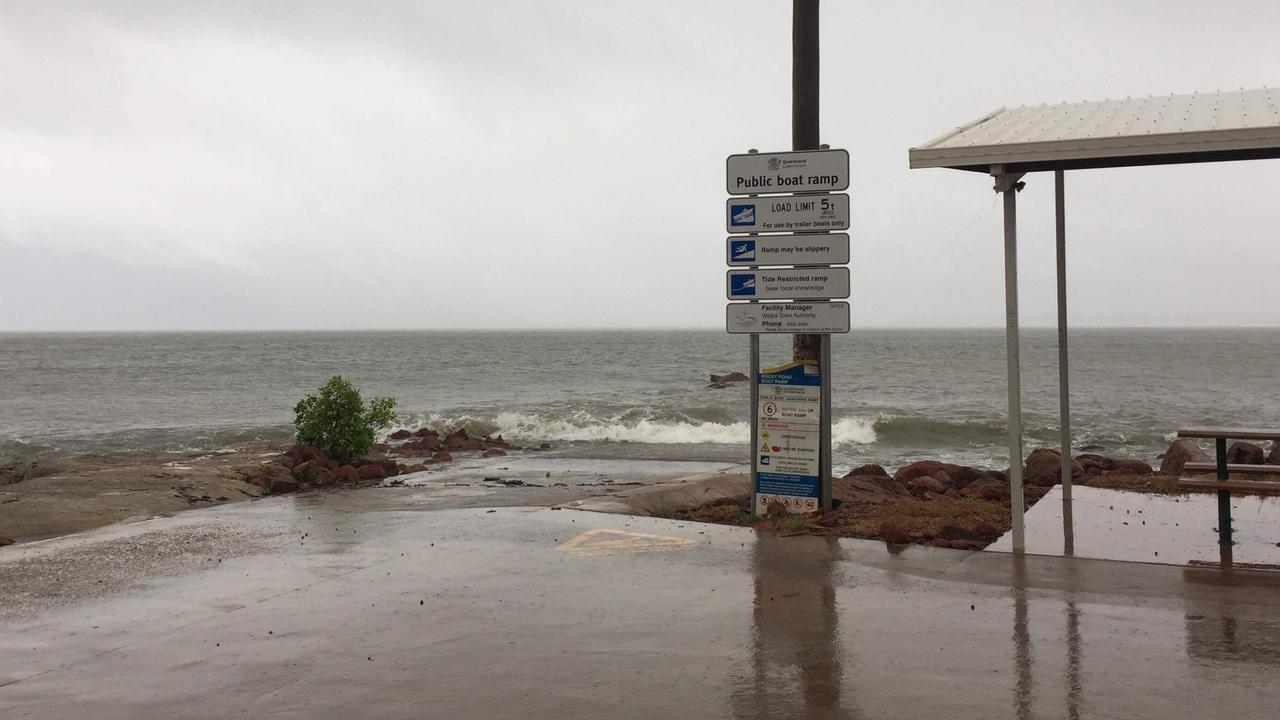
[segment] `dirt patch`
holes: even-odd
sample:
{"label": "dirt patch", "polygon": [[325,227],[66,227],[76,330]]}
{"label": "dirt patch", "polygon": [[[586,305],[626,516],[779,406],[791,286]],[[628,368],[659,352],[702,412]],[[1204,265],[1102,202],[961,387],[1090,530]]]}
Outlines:
{"label": "dirt patch", "polygon": [[[922,498],[909,495],[882,495],[866,500],[845,500],[829,514],[779,515],[758,516],[751,513],[749,496],[710,503],[674,514],[680,519],[774,530],[786,534],[801,534],[883,540],[888,542],[926,544],[959,549],[978,550],[993,542],[1011,528],[1011,514],[1007,499],[987,499],[979,496],[956,498],[937,496]],[[1029,487],[1024,489],[1028,508],[1047,494],[1048,488]]]}

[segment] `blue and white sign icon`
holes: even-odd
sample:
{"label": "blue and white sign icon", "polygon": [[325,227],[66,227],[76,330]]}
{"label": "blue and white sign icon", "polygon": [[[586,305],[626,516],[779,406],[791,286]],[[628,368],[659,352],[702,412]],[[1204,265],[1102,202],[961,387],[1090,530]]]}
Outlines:
{"label": "blue and white sign icon", "polygon": [[731,243],[731,263],[746,263],[756,261],[756,240],[733,240]]}
{"label": "blue and white sign icon", "polygon": [[756,225],[756,206],[753,202],[749,204],[737,204],[731,205],[730,212],[731,217],[730,222],[731,226],[736,227],[744,226],[749,227]]}
{"label": "blue and white sign icon", "polygon": [[756,295],[756,276],[750,273],[730,274],[730,298],[753,297]]}

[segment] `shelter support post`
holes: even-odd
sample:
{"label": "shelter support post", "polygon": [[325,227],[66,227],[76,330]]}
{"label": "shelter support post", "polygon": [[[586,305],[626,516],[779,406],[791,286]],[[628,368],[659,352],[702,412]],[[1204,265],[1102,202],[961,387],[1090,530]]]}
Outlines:
{"label": "shelter support post", "polygon": [[995,190],[1003,194],[1006,316],[1006,348],[1008,372],[1008,436],[1010,463],[1009,477],[1012,524],[1012,550],[1018,553],[1025,552],[1024,501],[1022,470],[1023,455],[1022,444],[1020,364],[1020,345],[1018,315],[1016,202],[1016,194],[1024,185],[1020,180],[1022,173],[1006,173],[1002,166],[994,166],[991,174],[995,176]]}
{"label": "shelter support post", "polygon": [[1054,172],[1055,188],[1055,218],[1057,289],[1058,355],[1060,406],[1060,441],[1061,463],[1060,480],[1062,489],[1064,548],[1064,554],[1071,555],[1074,551],[1074,536],[1072,490],[1072,458],[1070,414],[1068,333],[1066,275],[1065,210],[1064,171],[1060,169]]}

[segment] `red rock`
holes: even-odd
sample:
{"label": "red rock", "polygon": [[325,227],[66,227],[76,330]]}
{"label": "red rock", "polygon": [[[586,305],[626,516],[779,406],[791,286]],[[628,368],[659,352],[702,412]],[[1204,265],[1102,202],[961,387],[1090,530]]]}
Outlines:
{"label": "red rock", "polygon": [[11,545],[15,544],[16,541],[13,538],[4,536],[0,536],[0,547]]}
{"label": "red rock", "polygon": [[292,477],[288,476],[280,476],[272,479],[268,489],[271,494],[286,494],[295,492],[300,489],[300,483]]}
{"label": "red rock", "polygon": [[1280,440],[1273,440],[1270,452],[1267,460],[1267,464],[1274,465],[1280,465]]}
{"label": "red rock", "polygon": [[300,481],[304,481],[309,480],[314,473],[318,465],[315,460],[307,460],[293,466],[292,471],[292,475]]}
{"label": "red rock", "polygon": [[490,445],[494,445],[502,447],[509,447],[509,442],[504,439],[501,435],[494,437],[486,436],[483,440],[484,443]]}
{"label": "red rock", "polygon": [[953,488],[949,488],[942,496],[952,499],[961,499],[962,496],[960,494],[957,490]]}
{"label": "red rock", "polygon": [[451,453],[447,450],[440,450],[432,455],[432,459],[438,462],[449,462],[453,460]]}
{"label": "red rock", "polygon": [[[1027,484],[1042,487],[1052,487],[1060,482],[1062,457],[1059,450],[1048,448],[1037,448],[1028,455],[1024,464],[1023,477]],[[1079,477],[1084,471],[1081,464],[1073,460],[1071,464],[1071,478]]]}
{"label": "red rock", "polygon": [[833,528],[839,525],[839,515],[837,511],[834,510],[823,514],[817,519],[817,524],[824,527]]}
{"label": "red rock", "polygon": [[879,476],[888,477],[889,473],[881,466],[877,464],[865,464],[849,471],[843,477],[870,476]]}
{"label": "red rock", "polygon": [[388,437],[393,440],[403,440],[412,437],[413,433],[407,429],[402,429],[391,433]]}
{"label": "red rock", "polygon": [[359,466],[356,470],[359,478],[363,480],[384,479],[387,475],[385,470],[380,464],[372,463]]}
{"label": "red rock", "polygon": [[994,526],[988,523],[980,521],[973,526],[973,533],[980,539],[989,542],[998,539],[1002,534],[1000,530]]}
{"label": "red rock", "polygon": [[338,467],[333,473],[333,478],[335,482],[339,482],[352,483],[357,482],[360,478],[358,471],[354,466],[348,464]]}
{"label": "red rock", "polygon": [[907,484],[913,494],[920,495],[927,493],[932,493],[940,495],[946,492],[948,488],[936,479],[926,475],[915,478]]}
{"label": "red rock", "polygon": [[894,544],[907,544],[911,542],[911,537],[909,532],[904,524],[894,519],[884,519],[880,525],[879,530],[880,535],[887,543]]}
{"label": "red rock", "polygon": [[901,482],[906,482],[922,476],[932,476],[939,472],[944,472],[954,480],[957,488],[963,488],[985,472],[974,468],[929,460],[923,460],[901,467],[895,472],[894,477]]}
{"label": "red rock", "polygon": [[981,477],[959,491],[962,497],[976,497],[988,500],[998,500],[1008,495],[1009,491],[1006,483],[991,477]]}
{"label": "red rock", "polygon": [[1142,460],[1130,458],[1115,458],[1113,462],[1112,472],[1133,475],[1151,475],[1154,471],[1150,465]]}
{"label": "red rock", "polygon": [[943,526],[937,536],[950,541],[957,540],[974,540],[978,539],[978,535],[972,530],[956,525],[949,524]]}
{"label": "red rock", "polygon": [[548,450],[552,449],[552,447],[549,443],[545,442],[544,442],[539,445],[539,450]]}
{"label": "red rock", "polygon": [[844,502],[886,502],[896,497],[907,497],[912,495],[905,485],[887,476],[877,476],[866,475],[852,477],[834,478],[832,484],[832,498]]}
{"label": "red rock", "polygon": [[744,382],[749,380],[748,376],[743,373],[736,371],[732,371],[724,375],[710,374],[710,380],[712,384],[723,384],[733,382]]}
{"label": "red rock", "polygon": [[1177,438],[1169,447],[1163,456],[1160,468],[1161,473],[1166,474],[1179,475],[1183,473],[1184,467],[1187,462],[1212,462],[1211,458],[1202,451],[1199,446],[1189,439],[1185,438]]}
{"label": "red rock", "polygon": [[420,472],[426,469],[426,464],[412,464],[410,465],[403,465],[399,466],[399,474],[407,474],[416,472]]}
{"label": "red rock", "polygon": [[307,444],[299,443],[288,447],[283,454],[292,459],[292,464],[295,465],[310,460],[316,460],[325,456],[319,449]]}
{"label": "red rock", "polygon": [[444,437],[442,442],[445,449],[452,450],[459,450],[463,445],[469,439],[464,429],[459,429],[450,433]]}
{"label": "red rock", "polygon": [[976,540],[959,539],[948,542],[951,548],[959,550],[974,551],[981,550],[984,544],[980,541]]}
{"label": "red rock", "polygon": [[1244,442],[1232,442],[1227,453],[1227,462],[1231,464],[1263,464],[1265,460],[1265,452],[1261,446],[1252,443]]}
{"label": "red rock", "polygon": [[950,542],[942,538],[935,538],[930,541],[930,545],[936,547],[949,548],[951,547]]}
{"label": "red rock", "polygon": [[505,456],[507,454],[504,450],[496,448],[491,448],[485,450],[481,456],[486,457]]}
{"label": "red rock", "polygon": [[788,514],[787,509],[779,500],[775,499],[769,501],[766,506],[766,514],[772,516],[783,516]]}

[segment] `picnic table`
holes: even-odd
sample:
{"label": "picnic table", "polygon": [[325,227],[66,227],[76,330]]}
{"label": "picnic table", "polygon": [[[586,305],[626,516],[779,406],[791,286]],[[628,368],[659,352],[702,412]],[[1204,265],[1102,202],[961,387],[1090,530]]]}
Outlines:
{"label": "picnic table", "polygon": [[1232,532],[1231,522],[1230,495],[1232,491],[1254,492],[1261,491],[1280,491],[1280,479],[1267,480],[1231,478],[1232,474],[1256,474],[1280,477],[1280,465],[1228,463],[1228,440],[1269,440],[1280,444],[1280,429],[1225,427],[1194,427],[1178,430],[1177,435],[1181,438],[1214,439],[1216,455],[1214,463],[1192,462],[1185,463],[1184,470],[1197,471],[1216,471],[1215,478],[1179,478],[1178,487],[1190,489],[1212,489],[1217,491],[1219,523],[1218,528],[1220,544],[1230,545]]}

